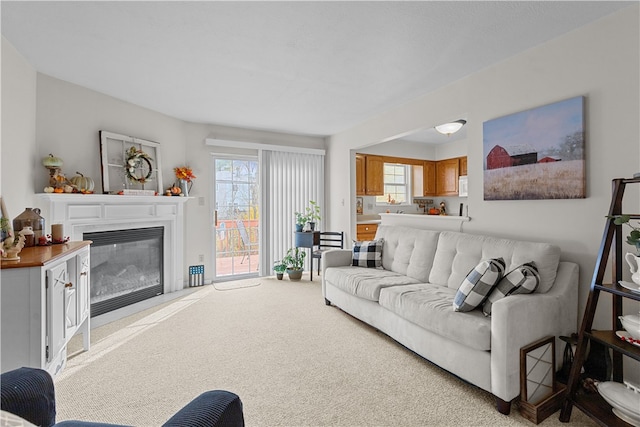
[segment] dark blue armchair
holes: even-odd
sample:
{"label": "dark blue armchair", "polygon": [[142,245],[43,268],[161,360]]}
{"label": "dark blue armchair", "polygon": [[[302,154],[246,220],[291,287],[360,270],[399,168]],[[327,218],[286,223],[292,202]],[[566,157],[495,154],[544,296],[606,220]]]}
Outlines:
{"label": "dark blue armchair", "polygon": [[[44,370],[32,368],[20,368],[2,374],[0,378],[1,394],[1,409],[18,416],[38,426],[47,427],[55,426],[78,427],[113,427],[116,425],[81,421],[65,421],[55,424],[56,410],[54,385],[50,375]],[[179,411],[165,423],[162,427],[244,427],[244,421],[242,403],[237,395],[227,391],[215,390],[202,393]]]}

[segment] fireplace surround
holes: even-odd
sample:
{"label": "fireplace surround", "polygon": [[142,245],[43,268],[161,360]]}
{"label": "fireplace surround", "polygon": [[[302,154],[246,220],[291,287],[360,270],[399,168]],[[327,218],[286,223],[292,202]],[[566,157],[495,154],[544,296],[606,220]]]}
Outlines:
{"label": "fireplace surround", "polygon": [[165,294],[184,289],[184,205],[191,198],[183,197],[153,196],[136,196],[92,194],[38,194],[38,200],[42,203],[41,214],[46,219],[45,228],[50,231],[51,224],[63,224],[65,236],[69,236],[70,240],[84,240],[84,233],[159,227],[163,227],[162,250],[163,258],[162,262],[163,290]]}

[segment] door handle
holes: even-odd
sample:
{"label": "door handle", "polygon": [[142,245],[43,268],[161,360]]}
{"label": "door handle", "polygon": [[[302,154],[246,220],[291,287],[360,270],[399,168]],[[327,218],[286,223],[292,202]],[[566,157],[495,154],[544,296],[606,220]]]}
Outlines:
{"label": "door handle", "polygon": [[218,225],[218,211],[216,210],[214,210],[214,224],[216,228]]}
{"label": "door handle", "polygon": [[73,287],[73,283],[69,282],[70,283],[67,283],[63,286],[66,288],[71,288]]}

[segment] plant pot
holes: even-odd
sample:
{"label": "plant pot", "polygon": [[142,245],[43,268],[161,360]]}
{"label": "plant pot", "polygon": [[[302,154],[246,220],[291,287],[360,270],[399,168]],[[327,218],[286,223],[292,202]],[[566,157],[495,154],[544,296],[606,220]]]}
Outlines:
{"label": "plant pot", "polygon": [[284,273],[277,273],[276,276],[278,280],[283,280]]}
{"label": "plant pot", "polygon": [[315,229],[315,227],[316,223],[314,222],[308,222],[309,227],[310,231],[314,231]]}
{"label": "plant pot", "polygon": [[181,192],[179,194],[183,195],[185,197],[189,197],[189,191],[190,191],[193,184],[193,182],[187,182],[187,180],[183,179],[179,179],[177,183],[173,186],[180,188]]}
{"label": "plant pot", "polygon": [[287,269],[287,273],[289,277],[289,280],[294,281],[298,281],[302,278],[303,270],[295,270]]}
{"label": "plant pot", "polygon": [[295,231],[298,232],[302,232],[303,230],[304,225],[302,224],[296,224],[295,227]]}

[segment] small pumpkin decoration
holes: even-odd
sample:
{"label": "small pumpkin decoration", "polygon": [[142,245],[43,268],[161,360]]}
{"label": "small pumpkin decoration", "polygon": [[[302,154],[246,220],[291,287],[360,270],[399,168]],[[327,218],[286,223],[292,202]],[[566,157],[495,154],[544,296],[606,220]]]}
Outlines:
{"label": "small pumpkin decoration", "polygon": [[44,158],[42,161],[43,166],[49,169],[58,169],[62,168],[63,164],[63,160],[57,157],[52,154],[49,154],[49,156]]}
{"label": "small pumpkin decoration", "polygon": [[89,177],[85,176],[81,172],[76,172],[77,175],[71,178],[71,183],[76,187],[78,191],[83,192],[91,192],[94,190],[95,184],[93,179]]}

